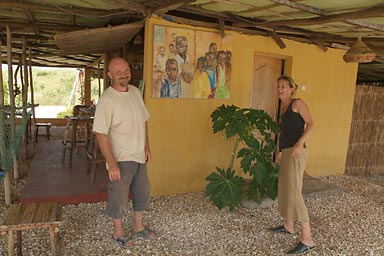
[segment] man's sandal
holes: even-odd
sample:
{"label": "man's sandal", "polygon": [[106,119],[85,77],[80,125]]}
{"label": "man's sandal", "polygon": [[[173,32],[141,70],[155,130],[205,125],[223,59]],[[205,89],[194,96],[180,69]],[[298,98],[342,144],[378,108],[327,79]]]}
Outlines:
{"label": "man's sandal", "polygon": [[125,249],[132,248],[136,245],[135,244],[132,239],[132,236],[127,234],[125,234],[115,239],[113,235],[112,236],[112,240],[117,243],[120,247]]}
{"label": "man's sandal", "polygon": [[[145,239],[150,239],[150,240],[158,238],[157,237],[157,236],[155,232],[151,230],[146,227],[144,227],[144,229],[140,231],[136,232],[132,231],[133,235],[141,237]],[[152,236],[150,235],[153,234]]]}

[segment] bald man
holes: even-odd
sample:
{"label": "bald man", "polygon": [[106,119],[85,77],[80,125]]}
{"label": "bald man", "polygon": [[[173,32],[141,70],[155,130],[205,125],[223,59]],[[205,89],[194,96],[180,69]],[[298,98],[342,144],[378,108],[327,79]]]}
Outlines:
{"label": "bald man", "polygon": [[[150,186],[147,174],[146,164],[151,158],[151,153],[149,147],[147,121],[149,118],[149,114],[144,104],[140,91],[134,86],[129,84],[131,77],[130,68],[128,63],[125,59],[119,57],[111,59],[109,63],[108,77],[112,80],[112,85],[104,91],[98,102],[96,109],[93,128],[101,151],[106,161],[109,179],[108,190],[108,201],[105,213],[112,218],[114,230],[112,237],[121,248],[129,248],[135,245],[132,237],[136,235],[149,239],[155,238],[156,234],[143,225],[143,220],[144,211],[150,199]],[[131,190],[133,197],[133,227],[132,232],[126,233],[123,227],[122,219],[124,210],[127,206],[129,190]]]}

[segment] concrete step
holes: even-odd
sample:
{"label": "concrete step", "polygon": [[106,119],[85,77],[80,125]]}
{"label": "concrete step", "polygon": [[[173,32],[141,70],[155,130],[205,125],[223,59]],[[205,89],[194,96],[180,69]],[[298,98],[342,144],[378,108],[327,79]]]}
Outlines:
{"label": "concrete step", "polygon": [[[334,185],[323,181],[318,178],[307,175],[304,175],[303,180],[303,192],[304,200],[308,200],[327,197],[330,196],[335,196],[342,195],[343,189],[338,187]],[[248,209],[254,209],[260,207],[262,208],[269,207],[275,204],[277,205],[277,198],[274,202],[271,198],[267,198],[259,205],[256,200],[249,200],[245,198],[241,201],[241,206]]]}

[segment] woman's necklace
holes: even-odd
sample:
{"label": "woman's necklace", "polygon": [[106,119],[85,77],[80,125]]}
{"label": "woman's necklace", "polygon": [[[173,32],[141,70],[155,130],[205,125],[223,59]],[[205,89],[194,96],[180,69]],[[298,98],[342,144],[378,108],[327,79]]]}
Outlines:
{"label": "woman's necklace", "polygon": [[286,105],[284,103],[282,109],[282,113],[284,114],[290,105],[293,100],[292,97]]}

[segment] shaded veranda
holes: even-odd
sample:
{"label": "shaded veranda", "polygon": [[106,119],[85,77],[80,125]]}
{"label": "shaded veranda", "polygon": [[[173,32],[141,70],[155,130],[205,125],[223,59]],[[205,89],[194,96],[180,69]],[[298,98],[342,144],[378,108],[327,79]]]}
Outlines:
{"label": "shaded veranda", "polygon": [[94,182],[91,181],[91,177],[87,172],[88,161],[86,148],[81,148],[74,150],[73,154],[72,167],[69,166],[68,155],[67,150],[65,161],[62,161],[63,151],[63,147],[62,142],[64,134],[64,127],[53,126],[52,129],[52,135],[50,141],[43,136],[39,137],[38,143],[36,145],[35,153],[21,197],[20,201],[23,203],[32,202],[61,202],[64,204],[74,204],[107,201],[107,186],[108,178],[105,169],[105,165],[101,163],[96,165],[96,173]]}

